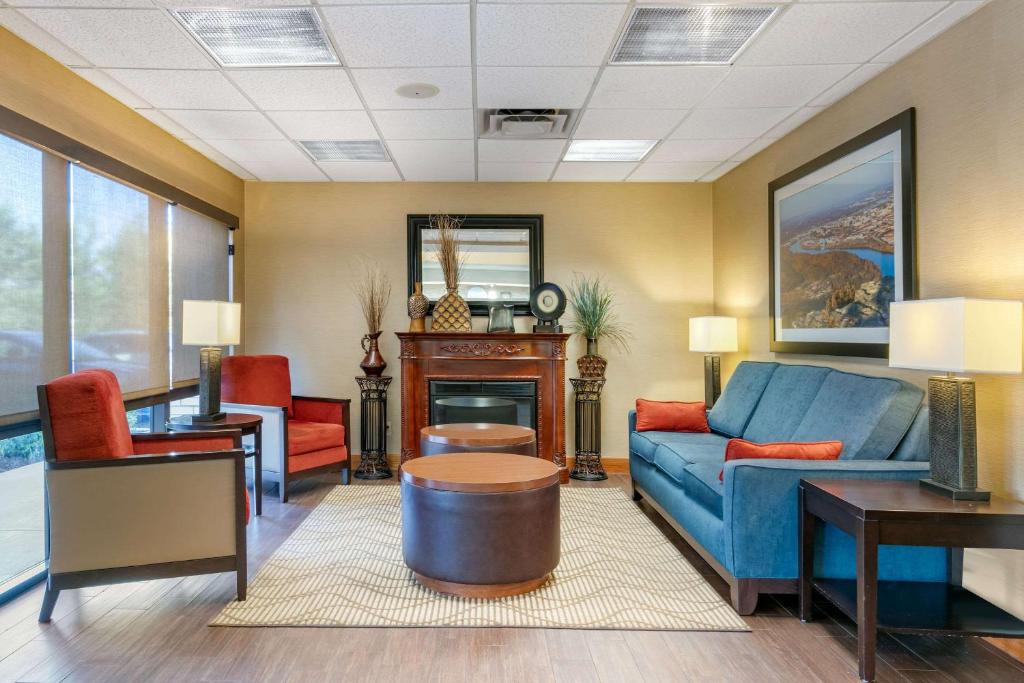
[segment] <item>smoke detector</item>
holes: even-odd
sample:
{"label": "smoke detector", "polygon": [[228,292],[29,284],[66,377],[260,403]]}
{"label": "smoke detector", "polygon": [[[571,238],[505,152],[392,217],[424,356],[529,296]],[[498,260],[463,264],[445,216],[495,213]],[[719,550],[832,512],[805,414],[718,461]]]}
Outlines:
{"label": "smoke detector", "polygon": [[574,110],[560,109],[493,109],[482,111],[481,138],[536,139],[566,139],[576,113]]}

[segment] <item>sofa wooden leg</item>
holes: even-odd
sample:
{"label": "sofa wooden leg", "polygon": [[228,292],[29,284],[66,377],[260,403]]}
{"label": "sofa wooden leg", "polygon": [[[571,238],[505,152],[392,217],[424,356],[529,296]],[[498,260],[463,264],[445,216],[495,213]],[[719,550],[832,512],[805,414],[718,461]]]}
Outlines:
{"label": "sofa wooden leg", "polygon": [[737,579],[730,585],[730,596],[732,605],[735,611],[740,615],[744,616],[753,614],[756,610],[759,594],[756,585],[753,581],[741,579]]}
{"label": "sofa wooden leg", "polygon": [[631,484],[632,492],[632,499],[634,502],[642,500],[642,494],[640,494],[635,485]]}
{"label": "sofa wooden leg", "polygon": [[38,621],[41,623],[46,623],[50,621],[60,592],[58,589],[53,589],[48,584],[44,591],[43,600]]}

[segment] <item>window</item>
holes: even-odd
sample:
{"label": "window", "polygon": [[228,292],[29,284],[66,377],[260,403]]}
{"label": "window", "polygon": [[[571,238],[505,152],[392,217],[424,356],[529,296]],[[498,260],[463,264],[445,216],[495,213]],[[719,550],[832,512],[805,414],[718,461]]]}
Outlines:
{"label": "window", "polygon": [[6,592],[37,577],[43,571],[45,555],[44,541],[43,454],[41,433],[37,432],[0,440],[0,540],[0,601]]}

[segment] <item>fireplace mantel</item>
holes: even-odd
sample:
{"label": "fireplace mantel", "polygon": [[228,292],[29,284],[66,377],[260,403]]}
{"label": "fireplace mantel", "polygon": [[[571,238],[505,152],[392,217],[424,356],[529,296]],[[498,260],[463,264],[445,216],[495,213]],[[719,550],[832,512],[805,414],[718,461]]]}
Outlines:
{"label": "fireplace mantel", "polygon": [[419,456],[419,431],[429,424],[429,382],[435,380],[532,380],[537,385],[537,422],[538,456],[551,460],[560,468],[563,480],[567,481],[565,437],[565,358],[568,333],[411,333],[401,332],[396,334],[400,341],[402,413],[402,462]]}

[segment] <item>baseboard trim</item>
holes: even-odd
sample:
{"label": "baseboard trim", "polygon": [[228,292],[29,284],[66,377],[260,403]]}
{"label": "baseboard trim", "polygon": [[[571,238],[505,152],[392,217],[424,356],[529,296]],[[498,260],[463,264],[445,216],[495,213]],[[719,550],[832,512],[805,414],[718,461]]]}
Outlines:
{"label": "baseboard trim", "polygon": [[[605,469],[610,474],[627,474],[629,471],[629,463],[628,458],[605,457],[601,459]],[[397,472],[400,465],[400,455],[396,453],[387,456],[389,466],[393,472]],[[358,467],[361,459],[360,454],[354,453],[352,457],[352,466],[353,474]],[[570,456],[567,459],[567,467],[570,471],[574,464],[574,457]]]}

